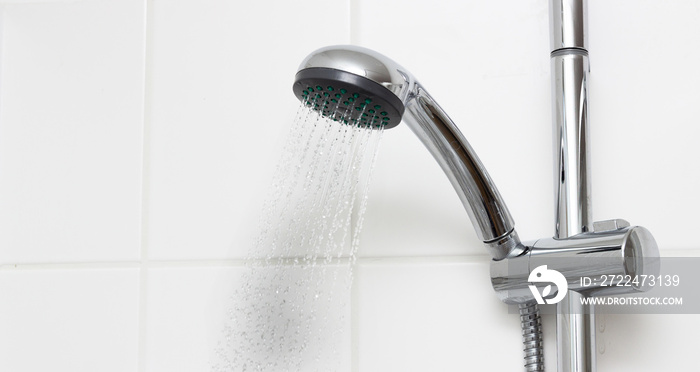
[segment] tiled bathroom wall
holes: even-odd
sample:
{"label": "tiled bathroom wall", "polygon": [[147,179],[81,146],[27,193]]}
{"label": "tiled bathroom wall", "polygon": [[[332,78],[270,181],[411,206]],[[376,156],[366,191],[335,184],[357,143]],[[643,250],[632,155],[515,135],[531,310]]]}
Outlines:
{"label": "tiled bathroom wall", "polygon": [[[0,0],[0,371],[209,371],[232,292],[246,271],[242,260],[250,247],[267,187],[297,106],[290,89],[297,66],[308,53],[322,45],[351,43],[373,48],[397,60],[416,75],[459,126],[481,158],[502,193],[524,240],[553,234],[552,145],[549,80],[548,4],[546,0],[475,1],[307,0],[228,1],[224,0]],[[493,295],[488,276],[488,258],[447,178],[408,128],[400,126],[385,133],[377,162],[354,275],[341,372],[521,370],[520,321]],[[664,256],[698,256],[700,248],[691,231],[700,224],[700,148],[696,144],[700,134],[700,50],[700,4],[695,0],[651,1],[589,0],[591,145],[594,219],[623,218],[652,230]],[[607,315],[598,317],[598,371],[693,370],[700,315]],[[556,370],[554,319],[545,317],[547,368]]]}

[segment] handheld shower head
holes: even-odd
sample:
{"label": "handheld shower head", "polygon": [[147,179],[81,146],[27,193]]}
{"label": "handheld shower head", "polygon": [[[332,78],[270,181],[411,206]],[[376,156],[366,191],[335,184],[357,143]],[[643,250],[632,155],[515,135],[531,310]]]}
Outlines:
{"label": "handheld shower head", "polygon": [[331,46],[317,50],[309,55],[301,64],[293,86],[294,95],[312,109],[329,118],[349,124],[374,128],[392,128],[403,120],[420,139],[441,166],[450,180],[469,215],[478,236],[486,245],[495,260],[520,254],[523,249],[514,227],[513,220],[498,191],[476,154],[454,123],[409,72],[387,57],[368,49],[355,46]]}
{"label": "handheld shower head", "polygon": [[334,46],[320,49],[308,56],[302,63],[296,75],[293,90],[296,97],[318,112],[335,120],[362,126],[392,128],[399,124],[405,110],[404,100],[407,98],[412,79],[396,63],[380,54],[364,48],[353,46]]}

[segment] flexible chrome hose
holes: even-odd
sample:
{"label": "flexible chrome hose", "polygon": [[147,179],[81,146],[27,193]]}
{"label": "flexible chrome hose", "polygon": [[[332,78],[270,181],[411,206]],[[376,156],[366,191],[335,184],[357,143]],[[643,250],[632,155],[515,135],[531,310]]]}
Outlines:
{"label": "flexible chrome hose", "polygon": [[535,301],[519,305],[519,309],[523,339],[524,348],[525,372],[544,371],[544,362],[542,334],[542,327],[538,304]]}

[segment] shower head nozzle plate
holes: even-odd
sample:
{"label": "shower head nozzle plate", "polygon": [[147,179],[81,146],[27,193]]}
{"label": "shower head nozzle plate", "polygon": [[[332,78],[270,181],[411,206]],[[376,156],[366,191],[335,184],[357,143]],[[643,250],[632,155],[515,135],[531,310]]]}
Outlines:
{"label": "shower head nozzle plate", "polygon": [[336,69],[319,67],[313,67],[300,70],[296,75],[293,90],[296,97],[306,105],[322,115],[347,124],[373,128],[391,128],[399,124],[405,108],[400,99],[388,89],[372,80],[346,71]]}

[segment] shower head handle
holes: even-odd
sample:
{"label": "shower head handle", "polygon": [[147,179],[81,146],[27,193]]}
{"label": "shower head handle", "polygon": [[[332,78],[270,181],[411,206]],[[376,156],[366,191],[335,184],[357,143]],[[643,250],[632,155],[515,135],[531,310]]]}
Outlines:
{"label": "shower head handle", "polygon": [[503,199],[490,176],[474,150],[453,121],[421,85],[417,82],[413,98],[407,103],[403,121],[423,143],[441,167],[452,184],[467,212],[477,235],[485,244],[494,259],[498,260],[519,255],[523,251],[511,215]]}

